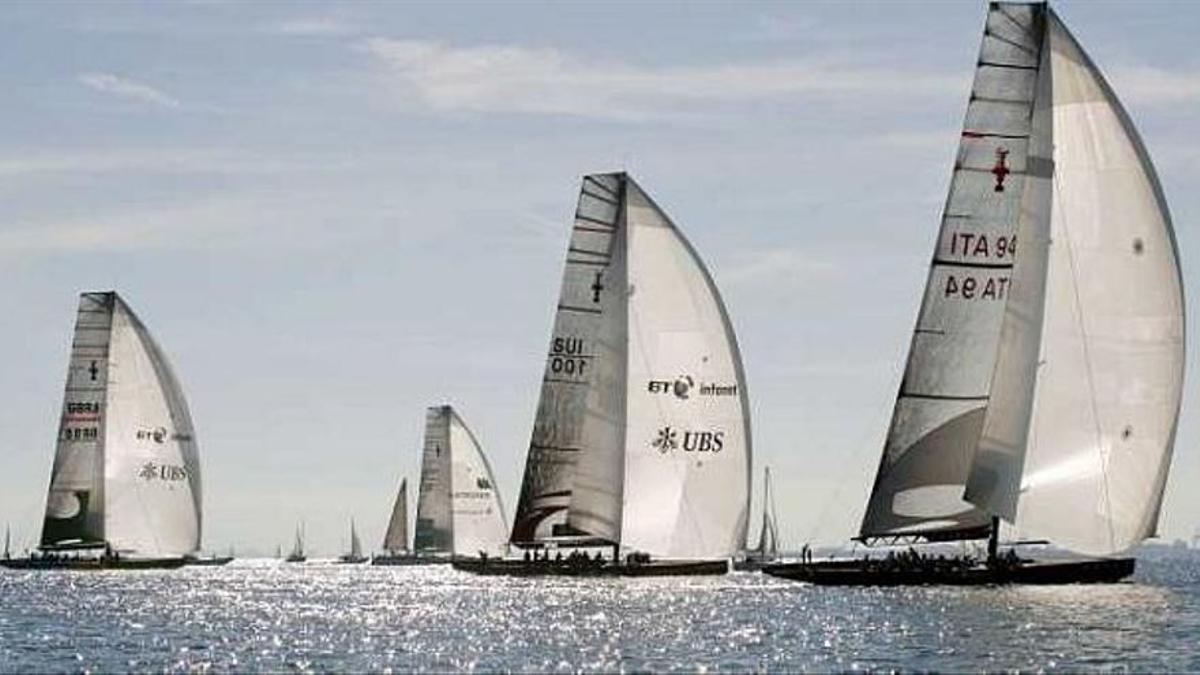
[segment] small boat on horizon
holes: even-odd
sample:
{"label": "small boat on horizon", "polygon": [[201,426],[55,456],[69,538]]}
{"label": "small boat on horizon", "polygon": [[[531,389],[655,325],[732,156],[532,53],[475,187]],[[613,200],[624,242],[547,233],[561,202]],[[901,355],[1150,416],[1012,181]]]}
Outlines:
{"label": "small boat on horizon", "polygon": [[353,518],[350,520],[350,551],[339,557],[337,562],[341,564],[360,564],[368,562],[369,558],[363,555],[362,550],[361,542],[358,535]]}
{"label": "small boat on horizon", "polygon": [[0,565],[23,569],[131,569],[179,567],[201,547],[201,490],[199,456],[194,429],[182,388],[166,356],[134,312],[116,292],[85,292],[80,294],[41,537],[37,550],[25,558],[12,558],[8,552]]}
{"label": "small boat on horizon", "polygon": [[307,561],[307,556],[305,552],[304,535],[304,526],[302,522],[301,524],[297,526],[292,550],[284,560],[287,563],[303,563]]}
{"label": "small boat on horizon", "polygon": [[758,540],[756,547],[746,550],[745,554],[733,560],[733,569],[739,571],[752,571],[761,570],[765,565],[774,563],[779,560],[778,549],[778,535],[776,519],[776,513],[770,476],[770,467],[764,467],[763,495],[763,518]]}
{"label": "small boat on horizon", "polygon": [[[764,570],[775,576],[829,585],[874,585],[1116,582],[1134,573],[1131,549],[1155,534],[1178,421],[1184,373],[1184,300],[1177,250],[1168,208],[1154,168],[1130,117],[1091,58],[1047,3],[990,3],[951,186],[891,425],[857,540],[866,545],[908,546],[883,557],[772,565]],[[918,544],[986,540],[986,553],[953,557],[923,553]],[[1017,554],[1018,543],[1048,543],[1074,553],[1075,559],[1034,561]]]}
{"label": "small boat on horizon", "polygon": [[734,331],[715,284],[694,248],[653,200],[625,172],[584,176],[571,233],[510,546],[521,553],[507,557],[457,558],[455,568],[478,573],[526,576],[568,575],[575,576],[725,574],[729,559],[745,546],[750,494],[750,430],[746,385]]}

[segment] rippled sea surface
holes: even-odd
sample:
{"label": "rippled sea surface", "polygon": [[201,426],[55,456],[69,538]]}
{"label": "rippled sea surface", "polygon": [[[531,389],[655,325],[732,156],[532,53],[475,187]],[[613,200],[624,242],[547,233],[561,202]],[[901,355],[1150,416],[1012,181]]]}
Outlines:
{"label": "rippled sea surface", "polygon": [[0,572],[0,671],[240,670],[606,670],[826,670],[881,669],[936,670],[1053,669],[1200,670],[1200,553],[1142,555],[1134,582],[1115,585],[988,588],[828,589],[778,580],[751,572],[713,578],[601,580],[515,580],[477,577],[442,566],[398,568],[322,564],[284,565],[272,561],[240,560],[227,567],[155,572]]}

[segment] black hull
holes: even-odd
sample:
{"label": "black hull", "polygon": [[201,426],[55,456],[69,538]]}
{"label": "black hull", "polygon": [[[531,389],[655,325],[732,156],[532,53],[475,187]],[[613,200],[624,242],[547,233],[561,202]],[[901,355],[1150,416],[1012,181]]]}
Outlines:
{"label": "black hull", "polygon": [[890,586],[945,585],[967,586],[1013,584],[1061,584],[1116,583],[1133,574],[1136,561],[1132,558],[1097,559],[1033,562],[1027,561],[1015,565],[999,567],[976,566],[967,568],[911,568],[907,569],[887,568],[876,561],[866,564],[858,560],[809,563],[790,563],[764,566],[763,571],[768,574],[786,579],[830,586]]}
{"label": "black hull", "polygon": [[337,561],[337,564],[350,565],[355,565],[367,563],[370,558],[362,557],[340,556]]}
{"label": "black hull", "polygon": [[304,563],[308,560],[306,556],[289,556],[283,560],[286,563]]}
{"label": "black hull", "polygon": [[223,566],[228,564],[235,559],[231,556],[227,556],[221,557],[216,556],[207,558],[185,558],[185,566],[204,566],[208,567],[215,566]]}
{"label": "black hull", "polygon": [[761,571],[766,567],[779,564],[774,560],[748,559],[742,560],[734,560],[732,563],[732,569],[735,571]]}
{"label": "black hull", "polygon": [[526,561],[520,560],[463,558],[454,560],[452,565],[456,569],[482,575],[528,577],[560,576],[571,577],[651,577],[674,576],[702,576],[724,575],[729,571],[727,561],[669,561],[634,564],[593,563],[580,561]]}
{"label": "black hull", "polygon": [[80,559],[20,558],[22,559],[0,559],[0,566],[11,569],[22,570],[140,570],[175,569],[184,566],[187,562],[182,558],[154,559],[110,559],[102,558]]}
{"label": "black hull", "polygon": [[382,556],[375,556],[370,559],[370,564],[374,566],[408,566],[441,565],[448,564],[452,561],[448,558],[442,558],[427,556],[394,556],[384,555]]}

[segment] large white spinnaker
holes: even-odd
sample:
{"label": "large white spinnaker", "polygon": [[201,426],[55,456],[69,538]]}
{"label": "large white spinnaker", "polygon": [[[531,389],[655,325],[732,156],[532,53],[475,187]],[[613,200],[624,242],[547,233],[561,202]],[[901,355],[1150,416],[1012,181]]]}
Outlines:
{"label": "large white spinnaker", "polygon": [[[201,489],[195,433],[182,391],[165,356],[136,315],[116,293],[86,293],[81,296],[59,440],[42,541],[43,548],[103,543],[128,558],[181,556],[199,550],[201,531]],[[71,498],[86,510],[71,513]]]}
{"label": "large white spinnaker", "polygon": [[401,483],[386,530],[383,542],[383,550],[392,555],[400,554],[409,550],[408,539],[407,490],[407,480],[405,477]]}
{"label": "large white spinnaker", "polygon": [[1031,428],[1025,459],[1016,524],[1021,532],[1082,553],[1103,555],[1124,551],[1154,534],[1171,455],[1181,399],[1184,364],[1184,301],[1178,258],[1170,216],[1153,165],[1127,113],[1090,58],[1052,11],[1046,12],[1053,85],[1054,153],[1055,171],[1045,318]]}
{"label": "large white spinnaker", "polygon": [[624,176],[627,276],[622,289],[627,305],[626,346],[625,449],[621,543],[628,548],[668,559],[711,559],[731,557],[744,547],[749,515],[751,443],[747,390],[736,338],[718,290],[699,256],[671,221],[632,179]]}
{"label": "large white spinnaker", "polygon": [[492,556],[501,556],[506,552],[508,537],[507,521],[502,501],[492,470],[477,440],[458,414],[449,406],[442,406],[443,414],[447,424],[450,442],[452,470],[451,491],[453,529],[453,551],[456,556],[475,556],[482,552]]}

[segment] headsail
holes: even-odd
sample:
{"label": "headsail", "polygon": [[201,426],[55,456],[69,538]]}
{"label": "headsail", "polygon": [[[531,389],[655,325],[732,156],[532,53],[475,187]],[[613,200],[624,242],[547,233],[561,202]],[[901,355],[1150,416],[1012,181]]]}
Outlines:
{"label": "headsail", "polygon": [[349,557],[357,559],[362,557],[362,548],[360,539],[355,526],[354,520],[351,518],[350,529],[350,550]]}
{"label": "headsail", "polygon": [[512,539],[517,545],[559,536],[614,542],[664,558],[713,558],[730,556],[744,545],[748,517],[750,438],[746,386],[734,333],[714,283],[691,245],[634,181],[624,174],[597,174],[584,179],[569,248],[551,346]]}
{"label": "headsail", "polygon": [[763,518],[756,550],[759,555],[771,559],[777,555],[778,541],[778,536],[769,467],[764,469]]}
{"label": "headsail", "polygon": [[408,551],[407,478],[402,480],[391,514],[383,542],[383,550],[392,555]]}
{"label": "headsail", "polygon": [[457,555],[474,556],[481,552],[498,556],[504,554],[507,541],[507,521],[501,497],[492,471],[479,443],[458,414],[449,406],[441,406],[449,428],[452,474],[453,551]]}
{"label": "headsail", "polygon": [[192,423],[180,385],[163,353],[134,313],[116,293],[83,293],[80,300],[58,444],[42,538],[43,548],[107,543],[115,550],[134,556],[183,555],[199,550],[201,526],[201,489],[197,448]]}
{"label": "headsail", "polygon": [[1043,9],[1038,4],[991,4],[952,181],[906,367],[883,454],[860,533],[862,538],[917,534],[932,539],[953,539],[987,535],[990,515],[962,499],[963,491],[985,418],[1018,237],[1017,226],[1024,200],[1026,175],[1048,175],[1049,166],[1029,157],[1031,125],[1042,44]]}
{"label": "headsail", "polygon": [[1154,534],[1172,450],[1181,397],[1184,360],[1184,300],[1177,252],[1170,216],[1155,170],[1129,117],[1093,62],[1055,14],[1049,11],[1047,33],[1052,72],[1055,171],[1044,328],[1028,446],[1024,454],[1016,525],[1022,533],[1049,540],[1080,553],[1109,554],[1125,550]]}
{"label": "headsail", "polygon": [[453,548],[451,490],[451,458],[448,420],[440,407],[431,407],[427,411],[414,543],[414,551],[429,553],[451,553]]}

